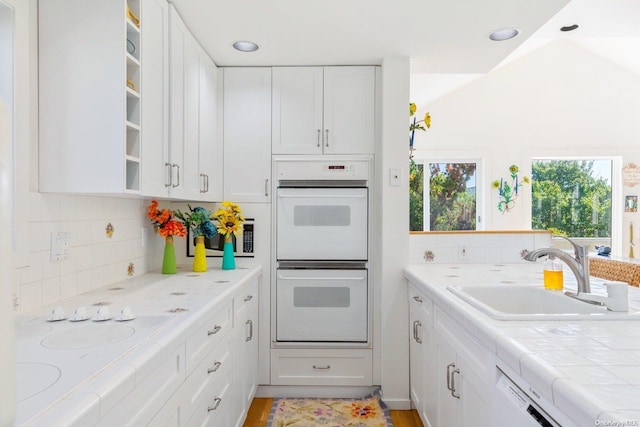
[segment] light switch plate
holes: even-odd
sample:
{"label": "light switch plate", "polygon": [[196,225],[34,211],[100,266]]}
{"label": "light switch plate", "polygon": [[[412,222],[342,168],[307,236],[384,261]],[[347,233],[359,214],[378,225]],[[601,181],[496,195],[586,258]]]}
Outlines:
{"label": "light switch plate", "polygon": [[397,168],[390,168],[389,171],[389,182],[390,186],[398,187],[402,186],[402,182],[401,169]]}
{"label": "light switch plate", "polygon": [[58,261],[63,260],[69,258],[70,246],[70,232],[51,232],[51,243],[50,247],[51,261]]}

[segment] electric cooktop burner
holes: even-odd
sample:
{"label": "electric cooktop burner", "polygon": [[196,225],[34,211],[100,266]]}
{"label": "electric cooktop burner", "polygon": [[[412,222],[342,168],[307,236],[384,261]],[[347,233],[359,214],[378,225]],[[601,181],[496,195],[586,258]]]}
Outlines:
{"label": "electric cooktop burner", "polygon": [[44,363],[17,363],[16,377],[17,381],[17,402],[27,399],[47,389],[57,382],[61,375],[60,369],[54,366]]}
{"label": "electric cooktop burner", "polygon": [[42,341],[42,346],[46,348],[57,350],[84,349],[102,346],[124,340],[134,334],[135,330],[129,326],[118,324],[91,324],[78,328],[70,329],[55,333],[49,336]]}

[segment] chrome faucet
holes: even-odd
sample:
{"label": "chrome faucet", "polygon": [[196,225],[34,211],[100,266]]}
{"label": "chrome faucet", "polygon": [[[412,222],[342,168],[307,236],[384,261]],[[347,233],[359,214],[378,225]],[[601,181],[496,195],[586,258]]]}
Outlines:
{"label": "chrome faucet", "polygon": [[535,262],[541,257],[551,255],[555,256],[567,264],[575,276],[577,281],[577,295],[591,292],[589,278],[588,246],[584,246],[578,245],[567,237],[561,236],[556,236],[567,240],[573,245],[575,258],[563,250],[551,247],[538,249],[527,253],[524,257],[525,260]]}

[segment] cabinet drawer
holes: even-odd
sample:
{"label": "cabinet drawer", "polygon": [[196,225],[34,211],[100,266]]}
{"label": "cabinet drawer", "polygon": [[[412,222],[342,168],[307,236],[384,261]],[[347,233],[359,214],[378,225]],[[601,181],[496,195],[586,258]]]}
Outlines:
{"label": "cabinet drawer", "polygon": [[183,388],[184,404],[184,411],[188,418],[196,408],[202,405],[204,401],[210,401],[214,390],[222,384],[231,370],[232,361],[230,355],[231,354],[233,334],[229,334],[218,345],[193,371],[187,379]]}
{"label": "cabinet drawer", "polygon": [[231,329],[231,303],[227,303],[223,308],[219,310],[200,326],[186,341],[186,371],[188,376],[195,368],[216,346]]}
{"label": "cabinet drawer", "polygon": [[[236,317],[234,317],[234,321],[241,309],[245,309],[247,312],[251,312],[258,303],[258,282],[259,281],[255,280],[235,296],[234,301],[234,310]],[[234,322],[234,327],[238,325]]]}
{"label": "cabinet drawer", "polygon": [[417,288],[410,284],[409,289],[409,299],[410,307],[417,308],[423,313],[424,319],[429,321],[430,325],[434,324],[433,323],[433,303],[431,299],[425,296],[423,292],[419,291]]}
{"label": "cabinet drawer", "polygon": [[232,405],[231,396],[232,387],[231,383],[232,379],[232,370],[228,369],[220,374],[223,376],[215,383],[211,391],[194,407],[193,412],[186,416],[190,418],[187,424],[189,426],[231,426],[230,422]]}
{"label": "cabinet drawer", "polygon": [[101,419],[98,425],[107,427],[112,426],[134,426],[145,425],[163,406],[172,396],[184,381],[185,377],[184,366],[184,348],[180,347],[177,351],[158,365],[154,373],[150,375]]}
{"label": "cabinet drawer", "polygon": [[364,386],[372,385],[372,350],[342,349],[282,349],[280,350],[272,350],[271,368],[272,376],[271,381],[273,385],[341,385]]}

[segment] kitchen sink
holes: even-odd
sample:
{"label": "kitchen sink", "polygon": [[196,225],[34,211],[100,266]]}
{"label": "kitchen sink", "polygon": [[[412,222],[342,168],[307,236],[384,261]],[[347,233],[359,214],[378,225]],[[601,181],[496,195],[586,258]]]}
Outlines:
{"label": "kitchen sink", "polygon": [[455,295],[494,319],[501,320],[603,320],[640,319],[640,312],[610,312],[606,307],[577,300],[566,295],[561,291],[551,291],[535,285],[502,285],[464,286],[448,286],[448,290]]}

